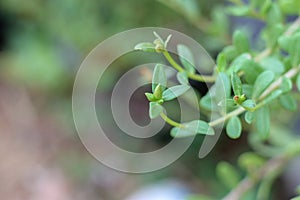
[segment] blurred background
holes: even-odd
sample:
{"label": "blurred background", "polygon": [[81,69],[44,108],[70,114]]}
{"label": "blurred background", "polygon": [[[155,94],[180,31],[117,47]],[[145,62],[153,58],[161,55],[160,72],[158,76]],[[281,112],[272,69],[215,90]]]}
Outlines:
{"label": "blurred background", "polygon": [[[1,0],[0,5],[0,141],[0,199],[15,200],[21,199],[40,200],[80,200],[84,199],[95,200],[117,200],[121,199],[136,200],[169,200],[186,199],[191,194],[213,194],[219,196],[225,195],[228,189],[218,181],[215,175],[215,167],[219,160],[232,160],[240,153],[249,149],[244,136],[237,141],[230,141],[226,136],[222,136],[216,148],[209,156],[201,160],[196,158],[203,138],[199,136],[185,154],[171,166],[156,172],[140,175],[124,174],[105,167],[93,158],[82,145],[76,132],[72,116],[71,102],[73,82],[77,71],[84,58],[97,44],[114,34],[137,27],[158,26],[172,29],[185,33],[201,43],[213,58],[225,45],[231,42],[229,36],[233,27],[246,23],[228,17],[221,12],[224,2],[220,0],[194,0],[170,0],[162,1],[145,0],[141,1],[135,0],[91,0],[87,1],[77,0]],[[145,61],[146,57],[134,55],[120,60],[105,72],[105,79],[101,81],[101,90],[99,94],[110,96],[113,86],[121,75],[139,61]],[[136,102],[132,107],[132,112],[138,110],[147,124],[147,102],[142,93],[148,88],[136,93]],[[144,147],[149,149],[170,141],[167,126],[162,134]],[[113,125],[109,116],[105,123]],[[121,145],[128,146],[125,139]],[[203,86],[194,85],[198,90]],[[211,27],[210,20],[216,25]],[[250,33],[255,38],[255,31]],[[261,24],[254,24],[259,28]]]}

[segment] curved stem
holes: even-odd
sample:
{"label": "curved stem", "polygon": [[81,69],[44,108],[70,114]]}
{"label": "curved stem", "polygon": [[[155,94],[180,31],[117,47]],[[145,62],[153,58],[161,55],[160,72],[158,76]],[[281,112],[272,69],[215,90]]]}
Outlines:
{"label": "curved stem", "polygon": [[165,121],[172,126],[181,128],[185,127],[183,125],[177,122],[176,122],[168,117],[165,113],[164,115],[164,112],[161,112],[160,116],[162,117],[164,121]]}
{"label": "curved stem", "polygon": [[180,72],[186,71],[171,57],[171,56],[167,50],[163,51],[163,54],[168,61],[174,68]]}
{"label": "curved stem", "polygon": [[[198,75],[198,74],[189,73],[187,74],[189,78],[197,81],[204,82],[213,82],[215,81],[215,77],[213,76]],[[184,72],[186,70],[180,66],[172,57],[166,49],[164,52],[163,50],[163,54],[168,61],[176,70],[180,72]]]}

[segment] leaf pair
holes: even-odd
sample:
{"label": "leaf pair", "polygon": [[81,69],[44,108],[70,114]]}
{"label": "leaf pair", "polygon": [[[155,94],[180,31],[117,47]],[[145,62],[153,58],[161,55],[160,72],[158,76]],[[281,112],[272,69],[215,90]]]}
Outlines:
{"label": "leaf pair", "polygon": [[152,92],[154,93],[145,93],[145,94],[147,98],[150,102],[149,107],[149,115],[151,119],[153,119],[160,115],[160,114],[163,110],[163,108],[161,105],[163,102],[172,100],[178,97],[183,94],[188,90],[191,88],[188,84],[187,86],[188,80],[184,79],[184,75],[178,75],[179,79],[179,81],[187,84],[174,86],[167,89],[167,80],[164,68],[164,66],[158,63],[155,67],[153,74],[152,83]]}

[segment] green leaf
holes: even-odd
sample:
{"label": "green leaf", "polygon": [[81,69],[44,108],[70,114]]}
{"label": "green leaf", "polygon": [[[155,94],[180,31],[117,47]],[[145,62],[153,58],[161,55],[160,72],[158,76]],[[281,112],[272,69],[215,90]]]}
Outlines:
{"label": "green leaf", "polygon": [[255,153],[251,152],[246,152],[242,154],[241,154],[238,159],[238,164],[242,169],[246,169],[248,172],[249,173],[253,172],[253,170],[256,170],[262,166],[265,162],[264,158],[263,158]]}
{"label": "green leaf", "polygon": [[227,61],[230,61],[237,57],[239,54],[236,49],[235,46],[231,46],[233,45],[225,47],[222,51],[227,59]]}
{"label": "green leaf", "polygon": [[188,77],[186,73],[184,72],[178,72],[177,75],[177,80],[178,80],[180,84],[185,85],[189,85]]}
{"label": "green leaf", "polygon": [[155,89],[153,94],[155,98],[155,99],[160,100],[162,97],[162,92],[163,92],[162,88],[160,84],[158,84]]}
{"label": "green leaf", "polygon": [[243,107],[248,111],[254,112],[253,111],[255,110],[256,104],[253,100],[249,99],[247,100],[242,103],[242,107]]}
{"label": "green leaf", "polygon": [[270,130],[270,115],[269,108],[268,106],[264,106],[257,110],[256,110],[255,114],[256,124],[256,129],[258,133],[261,137],[262,139],[266,139],[268,137]]}
{"label": "green leaf", "polygon": [[161,89],[164,90],[165,90],[167,84],[167,80],[165,72],[163,65],[159,64],[157,64],[154,69],[152,80],[152,91],[154,94],[155,89],[159,84],[161,85]]}
{"label": "green leaf", "polygon": [[197,133],[188,129],[176,127],[173,127],[171,130],[170,135],[175,138],[180,138],[192,136],[196,135]]}
{"label": "green leaf", "polygon": [[245,115],[245,121],[249,124],[251,124],[254,118],[254,113],[252,112],[246,112]]}
{"label": "green leaf", "polygon": [[247,15],[251,12],[251,8],[249,6],[245,5],[241,6],[232,6],[228,8],[227,7],[227,11],[230,15],[231,14],[235,16],[243,16]]}
{"label": "green leaf", "polygon": [[217,176],[223,183],[227,188],[231,190],[233,188],[238,184],[240,180],[240,176],[238,172],[235,168],[235,167],[230,164],[227,162],[222,161],[220,162],[219,162],[216,168],[216,172]]}
{"label": "green leaf", "polygon": [[292,40],[289,46],[289,52],[291,56],[292,61],[291,61],[293,66],[295,66],[299,65],[300,61],[300,54],[299,56],[300,48],[300,33],[297,33],[291,37]]}
{"label": "green leaf", "polygon": [[231,85],[229,76],[226,73],[220,72],[217,77],[216,82],[216,94],[221,96],[221,93],[223,97],[228,98],[231,96]]}
{"label": "green leaf", "polygon": [[192,131],[194,131],[199,134],[212,135],[214,135],[214,131],[212,127],[210,127],[208,123],[204,121],[200,120],[196,120],[186,123],[184,123],[184,126],[188,129]]}
{"label": "green leaf", "polygon": [[249,98],[252,96],[253,90],[253,86],[248,84],[243,84],[242,86],[242,90],[246,97]]}
{"label": "green leaf", "polygon": [[242,54],[240,53],[248,52],[249,50],[249,42],[247,36],[241,31],[238,30],[234,32],[233,39],[233,44],[236,48],[239,53]]}
{"label": "green leaf", "polygon": [[298,89],[299,93],[300,91],[300,74],[298,74],[297,77],[296,81],[296,85]]}
{"label": "green leaf", "polygon": [[273,73],[277,75],[281,75],[284,71],[284,66],[282,62],[276,57],[267,57],[260,61],[260,65],[266,70],[272,71]]}
{"label": "green leaf", "polygon": [[162,97],[164,101],[168,101],[176,98],[183,94],[188,90],[190,89],[190,86],[186,85],[176,85],[178,86],[174,86],[164,91]]}
{"label": "green leaf", "polygon": [[292,111],[296,111],[297,109],[297,103],[294,97],[290,94],[286,94],[281,96],[280,95],[279,101],[282,106],[286,109]]}
{"label": "green leaf", "polygon": [[289,78],[285,77],[282,78],[282,84],[281,82],[280,88],[284,94],[285,93],[291,91],[293,86],[292,83],[292,82]]}
{"label": "green leaf", "polygon": [[149,105],[149,115],[151,119],[153,119],[159,116],[160,114],[163,110],[163,108],[159,103],[155,102],[150,102]]}
{"label": "green leaf", "polygon": [[219,72],[224,72],[226,69],[228,65],[225,53],[222,52],[218,54],[217,61],[217,68]]}
{"label": "green leaf", "polygon": [[200,100],[200,107],[206,110],[211,111],[212,109],[212,104],[213,102],[211,96],[210,97],[209,92],[207,95],[203,96]]}
{"label": "green leaf", "polygon": [[234,100],[232,99],[223,99],[222,101],[218,102],[218,106],[224,107],[231,106],[235,106],[236,105]]}
{"label": "green leaf", "polygon": [[174,137],[178,138],[192,136],[198,134],[210,135],[214,135],[214,129],[208,125],[208,123],[204,121],[200,120],[196,120],[186,123],[183,124],[184,127],[180,128],[181,127],[176,127],[172,128],[171,133],[170,133],[172,137]]}
{"label": "green leaf", "polygon": [[233,88],[234,94],[238,96],[242,95],[242,83],[238,75],[236,74],[238,73],[232,72],[231,77],[231,83]]}
{"label": "green leaf", "polygon": [[254,99],[258,98],[267,87],[271,84],[274,79],[274,73],[271,71],[266,71],[262,73],[257,77],[257,78],[254,84],[252,98]]}
{"label": "green leaf", "polygon": [[242,72],[243,70],[244,72],[244,78],[246,82],[250,84],[254,84],[254,83],[256,79],[259,75],[261,73],[264,71],[261,66],[252,60],[248,59],[244,59],[240,64]]}
{"label": "green leaf", "polygon": [[236,116],[235,116],[231,118],[230,118],[226,126],[226,130],[227,134],[230,138],[235,139],[239,138],[242,132],[242,127],[240,119]]}
{"label": "green leaf", "polygon": [[289,47],[291,43],[291,37],[289,36],[283,35],[278,38],[278,43],[281,48],[286,51],[290,50],[289,49]]}
{"label": "green leaf", "polygon": [[280,9],[278,5],[278,4],[273,3],[270,8],[267,16],[267,23],[270,27],[271,26],[283,21],[283,17]]}
{"label": "green leaf", "polygon": [[178,44],[177,47],[178,55],[181,62],[184,67],[185,68],[187,72],[191,73],[195,73],[195,63],[193,55],[190,49],[186,46],[182,44]]}
{"label": "green leaf", "polygon": [[149,43],[145,42],[144,43],[140,43],[135,46],[134,49],[137,50],[141,50],[147,52],[156,52],[155,49],[155,45],[153,43]]}
{"label": "green leaf", "polygon": [[300,10],[300,4],[299,0],[279,0],[279,5],[282,11],[286,14],[292,15],[296,15],[299,14]]}
{"label": "green leaf", "polygon": [[264,99],[261,103],[264,105],[268,104],[269,103],[280,96],[283,92],[281,91],[283,90],[276,90],[274,91]]}
{"label": "green leaf", "polygon": [[145,93],[145,95],[149,101],[155,101],[156,99],[152,93]]}

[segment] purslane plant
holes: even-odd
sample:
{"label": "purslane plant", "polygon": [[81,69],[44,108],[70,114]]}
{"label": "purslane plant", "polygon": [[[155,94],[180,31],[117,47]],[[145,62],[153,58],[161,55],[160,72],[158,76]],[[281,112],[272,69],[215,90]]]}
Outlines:
{"label": "purslane plant", "polygon": [[[279,105],[286,110],[293,111],[297,110],[297,103],[295,95],[300,89],[300,17],[296,18],[292,23],[287,22],[287,15],[299,16],[300,10],[299,0],[280,0],[276,1],[266,0],[252,0],[247,4],[240,0],[232,0],[232,5],[225,10],[232,15],[253,18],[265,22],[264,27],[261,31],[261,39],[265,45],[265,49],[259,52],[250,48],[250,42],[246,34],[242,30],[237,30],[233,33],[232,44],[226,47],[218,54],[214,71],[212,75],[201,75],[196,73],[193,61],[193,54],[189,47],[182,44],[176,45],[180,63],[176,62],[167,49],[168,42],[172,39],[170,34],[165,41],[158,34],[154,33],[155,39],[153,43],[148,42],[137,44],[135,49],[150,52],[162,53],[171,66],[178,71],[176,75],[179,85],[167,88],[167,80],[163,65],[157,64],[153,72],[152,85],[152,93],[146,93],[149,103],[149,114],[150,118],[160,117],[174,127],[171,131],[171,135],[175,137],[184,137],[199,134],[214,135],[214,127],[225,122],[227,135],[233,139],[239,138],[243,130],[243,124],[247,123],[251,125],[253,130],[248,143],[256,143],[252,146],[257,147],[258,153],[270,156],[271,160],[266,162],[255,153],[249,153],[240,156],[239,161],[242,167],[247,168],[247,164],[254,165],[248,173],[256,178],[247,178],[239,183],[232,184],[231,191],[224,199],[238,199],[257,182],[262,180],[261,187],[258,191],[258,199],[267,199],[270,184],[284,166],[286,162],[300,153],[300,140],[296,137],[290,140],[289,148],[281,146],[276,153],[271,153],[262,143],[267,140],[273,140],[270,130],[271,110],[273,106]],[[212,112],[218,107],[221,112],[219,118],[212,121],[205,121],[197,119],[193,121],[181,123],[174,121],[167,116],[163,107],[164,102],[172,100],[190,90],[189,79],[202,82],[213,83],[206,95],[202,96],[199,103],[201,110]],[[227,163],[221,163],[217,170],[220,177],[230,174],[235,177],[234,169]],[[219,98],[217,90],[221,83],[224,90],[224,99]]]}

